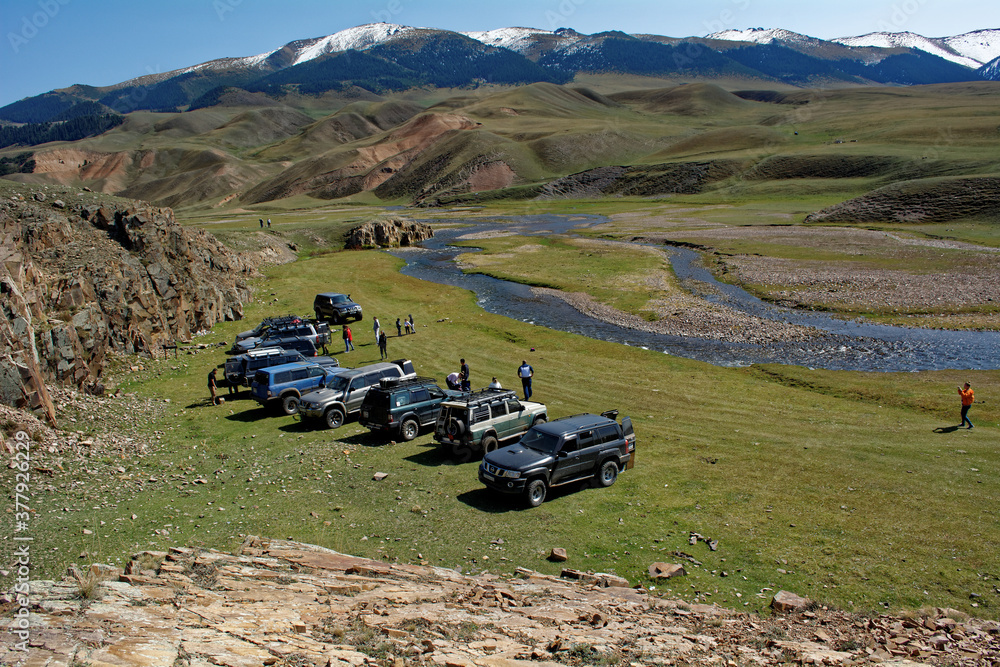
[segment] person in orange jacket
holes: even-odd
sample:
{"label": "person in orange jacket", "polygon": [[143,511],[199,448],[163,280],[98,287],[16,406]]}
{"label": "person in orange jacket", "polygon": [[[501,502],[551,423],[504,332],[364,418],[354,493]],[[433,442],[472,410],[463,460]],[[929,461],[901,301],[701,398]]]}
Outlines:
{"label": "person in orange jacket", "polygon": [[964,426],[968,424],[967,428],[972,429],[973,425],[967,416],[969,409],[974,402],[974,393],[969,382],[965,382],[964,387],[958,387],[958,392],[961,398],[962,407],[961,412],[962,422],[959,426]]}

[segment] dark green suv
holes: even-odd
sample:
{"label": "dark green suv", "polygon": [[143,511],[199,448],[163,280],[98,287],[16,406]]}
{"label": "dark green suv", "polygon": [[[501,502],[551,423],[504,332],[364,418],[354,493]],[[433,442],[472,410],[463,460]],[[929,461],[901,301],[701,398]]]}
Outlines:
{"label": "dark green suv", "polygon": [[359,423],[373,431],[378,431],[397,436],[404,441],[411,441],[418,435],[421,428],[432,426],[436,422],[442,401],[461,398],[464,392],[441,389],[433,378],[414,377],[397,379],[383,379],[378,386],[369,390],[362,402],[359,415]]}

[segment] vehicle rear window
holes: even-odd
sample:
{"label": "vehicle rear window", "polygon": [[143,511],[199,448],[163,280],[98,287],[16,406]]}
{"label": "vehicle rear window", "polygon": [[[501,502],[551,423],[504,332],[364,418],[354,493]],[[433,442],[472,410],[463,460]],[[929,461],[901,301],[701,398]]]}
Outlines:
{"label": "vehicle rear window", "polygon": [[603,426],[598,429],[595,441],[600,444],[600,443],[611,442],[620,438],[617,425],[610,425]]}

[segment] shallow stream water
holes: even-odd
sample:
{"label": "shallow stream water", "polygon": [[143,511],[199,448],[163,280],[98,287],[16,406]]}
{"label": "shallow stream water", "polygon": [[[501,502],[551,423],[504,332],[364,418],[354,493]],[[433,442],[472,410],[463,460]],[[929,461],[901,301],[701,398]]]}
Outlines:
{"label": "shallow stream water", "polygon": [[464,274],[457,266],[453,258],[470,249],[448,246],[460,237],[480,233],[512,233],[526,236],[571,233],[575,230],[608,221],[602,216],[531,215],[498,220],[470,219],[453,220],[462,227],[439,228],[435,224],[435,236],[420,247],[395,249],[392,254],[405,260],[404,274],[473,291],[484,310],[534,324],[625,345],[636,346],[724,366],[741,366],[757,363],[779,363],[838,370],[889,371],[910,371],[952,369],[994,369],[1000,367],[1000,332],[962,332],[886,326],[839,319],[823,313],[796,310],[768,304],[733,285],[718,282],[699,262],[699,253],[689,249],[665,247],[676,275],[683,281],[695,280],[711,287],[702,298],[763,318],[818,328],[824,334],[807,342],[754,345],[645,332],[603,322],[583,314],[556,297],[535,294],[530,287],[477,274]]}

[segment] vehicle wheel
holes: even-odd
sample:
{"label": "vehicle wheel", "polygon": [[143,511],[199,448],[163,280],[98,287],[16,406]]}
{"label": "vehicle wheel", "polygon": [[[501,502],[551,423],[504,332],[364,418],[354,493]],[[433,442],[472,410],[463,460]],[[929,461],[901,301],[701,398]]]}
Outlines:
{"label": "vehicle wheel", "polygon": [[325,414],[325,418],[327,426],[332,429],[335,429],[343,425],[345,418],[345,413],[340,409],[335,407],[329,409]]}
{"label": "vehicle wheel", "polygon": [[407,419],[401,424],[400,431],[400,436],[403,441],[411,441],[418,435],[419,427],[418,423],[412,419]]}
{"label": "vehicle wheel", "polygon": [[526,488],[525,493],[528,504],[532,507],[539,507],[544,501],[546,496],[547,490],[545,481],[541,479],[535,479],[530,482]]}
{"label": "vehicle wheel", "polygon": [[618,475],[618,466],[616,462],[612,460],[607,460],[601,466],[597,480],[599,485],[603,487],[608,487],[614,484]]}
{"label": "vehicle wheel", "polygon": [[499,444],[497,438],[491,435],[487,435],[482,438],[481,446],[485,454],[498,450]]}
{"label": "vehicle wheel", "polygon": [[448,435],[456,438],[460,436],[464,433],[464,424],[457,419],[451,417],[446,427],[446,432]]}
{"label": "vehicle wheel", "polygon": [[299,401],[299,397],[294,395],[289,395],[282,398],[281,404],[282,410],[285,415],[293,415],[298,413]]}
{"label": "vehicle wheel", "polygon": [[546,416],[537,416],[532,423],[532,427],[533,426],[544,423],[547,421],[545,417]]}
{"label": "vehicle wheel", "polygon": [[315,320],[319,321],[323,321],[325,319],[320,311],[315,311]]}

